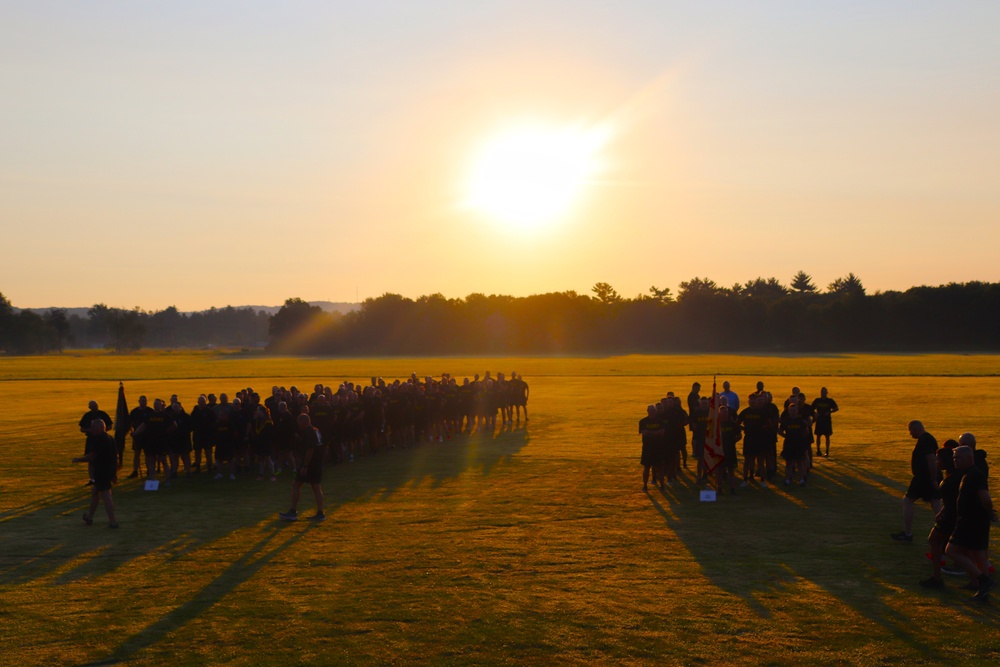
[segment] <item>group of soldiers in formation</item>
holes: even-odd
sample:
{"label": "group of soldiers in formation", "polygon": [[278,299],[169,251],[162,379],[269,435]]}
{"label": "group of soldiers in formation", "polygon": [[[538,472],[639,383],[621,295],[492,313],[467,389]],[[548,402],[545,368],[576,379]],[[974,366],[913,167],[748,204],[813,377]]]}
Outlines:
{"label": "group of soldiers in formation", "polygon": [[[168,403],[157,397],[150,408],[146,396],[139,396],[139,405],[129,412],[127,430],[132,438],[132,471],[128,478],[139,478],[144,461],[146,480],[155,480],[161,471],[168,486],[171,479],[204,471],[215,473],[214,478],[235,480],[237,472],[257,471],[257,480],[275,480],[282,470],[295,471],[297,482],[312,484],[317,493],[322,466],[336,464],[389,449],[408,447],[425,440],[441,442],[455,435],[478,431],[491,433],[520,423],[522,410],[527,423],[529,386],[516,371],[508,378],[501,372],[494,377],[489,373],[459,382],[449,374],[421,379],[415,375],[388,383],[375,376],[367,386],[345,381],[335,389],[317,383],[309,395],[295,387],[274,387],[264,400],[251,387],[237,391],[231,399],[227,394],[202,394],[189,414],[175,394]],[[78,426],[88,436],[84,456],[73,461],[89,462],[94,495],[93,506],[83,519],[90,525],[99,495],[106,492],[105,503],[111,518],[110,489],[124,460],[124,437],[116,444],[107,432],[113,427],[111,417],[92,401]],[[321,497],[317,496],[318,518],[322,518]],[[117,425],[116,434],[123,433],[122,425]]]}
{"label": "group of soldiers in formation", "polygon": [[[650,479],[663,490],[675,482],[682,466],[687,469],[687,432],[691,433],[692,454],[697,463],[698,483],[705,482],[714,472],[717,490],[727,488],[735,496],[738,484],[742,489],[759,480],[759,487],[765,490],[778,474],[778,439],[784,439],[780,457],[785,461],[784,484],[805,486],[812,463],[814,442],[817,456],[829,456],[833,414],[839,410],[836,401],[829,396],[827,388],[822,388],[819,397],[810,402],[798,387],[794,387],[780,410],[770,392],[764,390],[764,382],[757,382],[756,391],[747,397],[747,407],[741,410],[740,398],[725,381],[716,399],[722,456],[711,471],[706,464],[706,439],[713,418],[710,397],[700,395],[701,385],[695,381],[684,405],[681,398],[670,392],[656,404],[647,406],[647,416],[640,420],[639,429],[642,439],[643,488],[647,491]],[[739,459],[737,444],[742,440],[742,481],[738,473]]]}

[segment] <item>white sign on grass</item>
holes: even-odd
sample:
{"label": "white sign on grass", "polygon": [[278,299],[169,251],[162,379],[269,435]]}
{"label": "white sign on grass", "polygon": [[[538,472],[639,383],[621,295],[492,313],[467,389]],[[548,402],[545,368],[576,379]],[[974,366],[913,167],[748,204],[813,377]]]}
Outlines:
{"label": "white sign on grass", "polygon": [[700,493],[700,500],[703,502],[715,502],[717,498],[716,497],[716,490],[701,490]]}
{"label": "white sign on grass", "polygon": [[159,480],[147,480],[145,483],[144,490],[149,491],[154,491],[158,490],[159,484]]}

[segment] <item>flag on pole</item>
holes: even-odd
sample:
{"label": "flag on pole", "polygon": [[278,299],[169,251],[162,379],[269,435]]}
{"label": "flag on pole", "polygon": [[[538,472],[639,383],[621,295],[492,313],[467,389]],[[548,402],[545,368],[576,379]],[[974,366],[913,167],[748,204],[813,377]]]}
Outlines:
{"label": "flag on pole", "polygon": [[703,456],[705,475],[711,474],[725,458],[723,451],[719,426],[719,397],[717,391],[716,377],[713,377],[713,386],[709,406],[709,420]]}
{"label": "flag on pole", "polygon": [[114,437],[118,454],[118,458],[119,468],[122,465],[126,439],[128,433],[130,429],[128,405],[125,396],[123,384],[124,383],[120,382],[114,424],[114,429],[115,433]]}

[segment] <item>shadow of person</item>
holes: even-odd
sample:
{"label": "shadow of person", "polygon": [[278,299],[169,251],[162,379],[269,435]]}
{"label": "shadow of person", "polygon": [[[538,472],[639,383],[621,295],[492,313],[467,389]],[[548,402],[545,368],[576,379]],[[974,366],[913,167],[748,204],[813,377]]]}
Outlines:
{"label": "shadow of person", "polygon": [[854,469],[828,462],[814,467],[805,487],[777,485],[763,490],[755,484],[733,496],[721,494],[716,502],[699,502],[695,485],[689,481],[667,488],[665,492],[649,490],[650,501],[664,522],[689,551],[711,584],[742,599],[760,618],[768,619],[786,606],[790,596],[798,603],[831,598],[923,651],[931,659],[944,659],[922,637],[909,616],[890,602],[900,597],[900,588],[909,588],[913,595],[927,595],[918,585],[915,572],[923,560],[913,548],[904,551],[889,539],[887,526],[899,520],[896,490],[883,477],[871,484],[872,474],[860,475]]}

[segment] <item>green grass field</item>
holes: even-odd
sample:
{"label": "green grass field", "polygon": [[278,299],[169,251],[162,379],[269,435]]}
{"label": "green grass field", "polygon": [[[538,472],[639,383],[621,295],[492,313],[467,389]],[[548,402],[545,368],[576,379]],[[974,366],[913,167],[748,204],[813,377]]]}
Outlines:
{"label": "green grass field", "polygon": [[[959,578],[949,578],[947,591],[924,591],[916,583],[928,573],[923,544],[894,544],[912,444],[905,422],[918,417],[940,441],[970,429],[1000,461],[1000,356],[648,357],[444,359],[286,359],[222,353],[152,353],[124,356],[88,352],[0,361],[0,664],[39,664],[646,664],[837,665],[996,664],[1000,659],[999,604],[971,604]],[[287,507],[291,482],[213,481],[206,475],[176,481],[170,489],[145,493],[134,480],[115,488],[121,530],[108,530],[102,508],[90,529],[79,520],[87,501],[85,466],[68,462],[83,451],[76,423],[91,398],[113,414],[118,379],[124,379],[129,400],[177,393],[189,408],[198,393],[298,384],[450,372],[458,376],[486,371],[521,371],[532,387],[528,427],[397,451],[326,470],[327,520],[324,524],[283,523],[276,514]],[[664,492],[643,493],[636,424],[646,405],[671,390],[685,395],[694,379],[709,387],[715,371],[744,396],[760,378],[778,397],[798,383],[812,400],[825,385],[840,404],[830,458],[818,460],[809,488],[754,489],[701,504],[691,479]],[[930,510],[922,507],[914,523],[919,538],[931,527]],[[308,491],[299,510],[311,509]]]}

